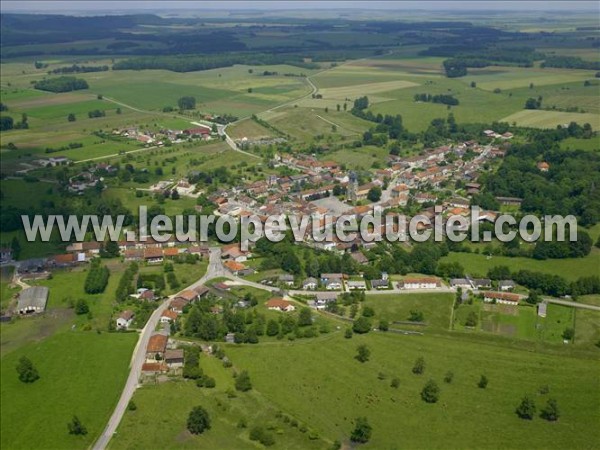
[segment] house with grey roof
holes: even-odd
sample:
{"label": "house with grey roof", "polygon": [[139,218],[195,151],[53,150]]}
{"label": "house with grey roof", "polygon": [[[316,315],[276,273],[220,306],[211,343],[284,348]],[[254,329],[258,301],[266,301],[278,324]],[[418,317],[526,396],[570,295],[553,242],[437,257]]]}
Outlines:
{"label": "house with grey roof", "polygon": [[49,292],[49,288],[42,286],[35,286],[33,287],[27,288],[20,292],[17,307],[19,314],[25,314],[40,313],[45,310]]}

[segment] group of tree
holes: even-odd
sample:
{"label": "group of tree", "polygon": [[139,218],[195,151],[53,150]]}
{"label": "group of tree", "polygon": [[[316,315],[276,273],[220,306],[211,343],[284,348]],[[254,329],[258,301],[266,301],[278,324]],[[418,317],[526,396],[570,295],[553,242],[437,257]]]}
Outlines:
{"label": "group of tree", "polygon": [[106,116],[106,112],[103,110],[96,109],[88,112],[88,118],[97,118],[104,117]]}
{"label": "group of tree", "polygon": [[459,100],[452,95],[448,94],[437,94],[433,95],[425,93],[415,94],[413,99],[417,102],[426,102],[439,103],[454,106],[459,104]]}
{"label": "group of tree", "polygon": [[129,264],[127,268],[123,273],[120,279],[115,293],[115,297],[118,302],[122,302],[126,300],[129,296],[135,292],[133,281],[139,269],[138,264],[134,261]]}
{"label": "group of tree", "polygon": [[[516,413],[521,419],[532,420],[535,416],[537,408],[533,399],[529,396],[524,396],[515,411]],[[547,401],[546,406],[541,410],[540,415],[542,418],[548,421],[556,421],[559,419],[560,415],[556,399],[550,398]]]}
{"label": "group of tree", "polygon": [[[176,72],[187,72],[205,70],[232,66],[236,64],[269,65],[286,64],[309,69],[314,69],[320,67],[315,63],[309,63],[304,61],[302,55],[277,54],[275,53],[224,53],[221,54],[164,56],[162,55],[146,56],[124,59],[116,62],[113,66],[113,70],[136,70],[157,69],[170,70]],[[206,50],[206,44],[201,49]]]}
{"label": "group of tree", "polygon": [[536,109],[540,109],[542,106],[542,100],[543,100],[541,96],[537,97],[539,98],[533,98],[531,97],[526,100],[524,107],[526,109],[532,109],[532,110]]}
{"label": "group of tree", "polygon": [[109,278],[109,270],[106,266],[102,265],[100,259],[93,259],[90,264],[89,270],[85,280],[84,287],[85,293],[90,294],[96,294],[104,292]]}
{"label": "group of tree", "polygon": [[33,85],[35,89],[57,93],[74,91],[75,90],[89,89],[89,86],[86,80],[68,76],[61,76],[63,77],[52,78],[36,81]]}
{"label": "group of tree", "polygon": [[81,73],[100,72],[109,70],[109,66],[105,65],[99,66],[89,66],[73,64],[72,66],[68,66],[56,68],[50,71],[49,74],[60,74]]}
{"label": "group of tree", "polygon": [[573,69],[596,70],[600,70],[600,64],[599,62],[583,60],[582,58],[574,56],[568,56],[556,55],[554,56],[548,56],[539,66],[543,68],[545,67],[560,68]]}
{"label": "group of tree", "polygon": [[196,101],[195,97],[191,96],[184,96],[178,99],[178,106],[180,110],[192,110],[196,108]]}

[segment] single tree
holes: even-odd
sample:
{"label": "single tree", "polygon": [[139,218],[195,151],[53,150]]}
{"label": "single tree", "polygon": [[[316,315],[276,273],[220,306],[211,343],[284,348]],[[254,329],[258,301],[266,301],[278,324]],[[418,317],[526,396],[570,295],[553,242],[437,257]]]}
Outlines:
{"label": "single tree", "polygon": [[390,386],[394,388],[398,388],[400,384],[400,382],[399,378],[395,377],[391,380]]}
{"label": "single tree", "polygon": [[439,394],[440,390],[437,384],[433,380],[429,380],[425,385],[421,393],[421,397],[425,402],[430,403],[436,403],[439,398]]}
{"label": "single tree", "polygon": [[300,310],[298,318],[298,325],[301,326],[305,326],[312,325],[312,316],[310,308],[306,307],[304,307],[300,309]]}
{"label": "single tree", "polygon": [[355,357],[358,361],[363,363],[368,361],[371,353],[369,349],[365,344],[362,344],[357,347],[357,353],[356,357]]}
{"label": "single tree", "polygon": [[487,377],[486,376],[482,374],[478,383],[478,387],[482,389],[484,389],[487,387],[488,381]]}
{"label": "single tree", "polygon": [[381,331],[385,331],[384,332],[389,330],[389,323],[387,320],[383,319],[381,319],[379,323],[378,329]]}
{"label": "single tree", "polygon": [[454,375],[452,371],[448,371],[444,377],[444,382],[448,383],[448,384],[452,383]]}
{"label": "single tree", "polygon": [[541,417],[546,420],[551,421],[557,421],[559,417],[559,412],[556,399],[549,398],[546,405],[541,412]]}
{"label": "single tree", "polygon": [[244,392],[248,391],[252,389],[252,386],[250,378],[248,372],[245,370],[239,373],[235,379],[235,386],[236,390]]}
{"label": "single tree", "polygon": [[16,368],[19,376],[19,380],[25,383],[32,383],[39,379],[40,377],[37,370],[29,358],[24,356],[20,358]]}
{"label": "single tree", "polygon": [[75,307],[75,312],[77,315],[81,315],[86,314],[89,312],[89,306],[86,300],[84,299],[79,299],[76,304]]}
{"label": "single tree", "polygon": [[202,434],[206,430],[211,429],[211,423],[209,415],[207,411],[201,406],[198,406],[193,408],[188,417],[187,424],[187,429],[193,434]]}
{"label": "single tree", "polygon": [[80,419],[75,415],[74,415],[71,422],[66,426],[68,426],[69,434],[78,435],[85,435],[87,434],[87,430],[85,426],[81,423]]}
{"label": "single tree", "polygon": [[344,337],[347,339],[348,339],[352,338],[353,334],[352,328],[347,328],[345,331]]}
{"label": "single tree", "polygon": [[377,202],[381,199],[382,191],[380,187],[376,186],[375,186],[368,191],[367,196],[368,200],[372,202]]}
{"label": "single tree", "polygon": [[371,436],[372,432],[372,428],[368,422],[367,417],[358,417],[355,423],[355,427],[351,434],[350,438],[352,442],[363,443],[368,442]]}
{"label": "single tree", "polygon": [[75,114],[71,113],[69,113],[67,118],[69,122],[74,122],[76,121],[76,117]]}
{"label": "single tree", "polygon": [[527,396],[524,396],[520,404],[515,411],[518,416],[523,419],[532,420],[535,414],[536,410],[534,401]]}
{"label": "single tree", "polygon": [[424,373],[425,367],[425,362],[424,358],[420,357],[415,361],[415,363],[412,369],[412,372],[419,375]]}
{"label": "single tree", "polygon": [[278,335],[280,331],[280,327],[278,322],[274,319],[270,319],[267,323],[266,332],[267,336],[274,336]]}

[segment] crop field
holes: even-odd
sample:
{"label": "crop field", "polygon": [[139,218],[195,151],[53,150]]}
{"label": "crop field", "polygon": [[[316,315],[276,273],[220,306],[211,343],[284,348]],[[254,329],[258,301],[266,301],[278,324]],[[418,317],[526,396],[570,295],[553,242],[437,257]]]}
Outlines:
{"label": "crop field", "polygon": [[[324,109],[308,108],[300,108],[287,107],[276,110],[273,113],[269,112],[259,116],[265,119],[272,125],[283,132],[299,140],[306,141],[312,141],[316,135],[335,135],[343,137],[357,136],[368,129],[370,125],[368,122],[353,116],[348,113],[338,112],[333,108],[329,108],[327,113]],[[337,126],[334,133],[332,126]]]}
{"label": "crop field", "polygon": [[513,272],[523,269],[559,275],[570,281],[576,280],[580,277],[597,275],[597,270],[600,265],[600,251],[593,248],[591,254],[583,258],[536,260],[529,258],[494,256],[488,259],[487,255],[467,253],[456,253],[452,252],[447,256],[443,257],[439,262],[458,262],[464,266],[466,272],[472,276],[486,276],[488,270],[493,267],[503,265],[509,266]]}
{"label": "crop field", "polygon": [[[492,448],[498,446],[498,437],[491,432],[499,426],[503,428],[502,445],[511,448],[520,447],[525,433],[530,448],[545,448],[563,443],[571,448],[584,448],[588,446],[598,418],[596,382],[595,361],[548,355],[455,338],[436,338],[428,336],[401,336],[390,333],[371,333],[347,339],[335,334],[327,343],[315,342],[264,344],[250,347],[228,346],[225,351],[236,367],[248,370],[256,390],[286,413],[312,424],[320,436],[343,440],[348,437],[355,417],[366,416],[373,427],[372,439],[364,448],[393,448],[404,435],[415,448]],[[549,385],[551,396],[557,399],[563,413],[559,422],[551,424],[537,418],[532,421],[521,421],[513,411],[524,394],[532,395],[541,407],[547,398],[537,393],[541,385]],[[430,377],[437,381],[441,390],[440,402],[433,405],[424,403],[419,397],[420,390]],[[371,350],[371,360],[362,364],[354,359],[357,345],[365,343]],[[411,374],[411,367],[418,356],[424,357],[426,366],[424,376]],[[482,373],[490,380],[486,390],[477,389],[477,381]],[[452,384],[444,384],[442,379],[447,370],[455,373]],[[423,428],[423,422],[436,424],[436,434]],[[390,379],[399,377],[400,388],[390,388]],[[286,383],[272,383],[273,372]]]}
{"label": "crop field", "polygon": [[540,110],[523,110],[503,118],[501,121],[511,123],[515,123],[519,126],[548,129],[549,128],[556,128],[556,126],[568,124],[571,122],[575,122],[581,125],[588,123],[592,126],[592,129],[597,130],[600,128],[600,115],[591,113],[573,113],[552,111]]}
{"label": "crop field", "polygon": [[245,137],[251,139],[255,139],[273,137],[273,132],[251,119],[248,119],[238,122],[227,128],[228,134],[234,139],[240,139]]}
{"label": "crop field", "polygon": [[491,91],[498,88],[502,90],[507,90],[528,87],[532,82],[534,86],[551,85],[555,85],[580,81],[583,86],[584,80],[594,78],[594,71],[560,69],[550,68],[533,68],[503,67],[490,67],[479,69],[469,69],[469,75],[461,79],[468,85],[471,81],[475,81],[478,87],[484,90]]}

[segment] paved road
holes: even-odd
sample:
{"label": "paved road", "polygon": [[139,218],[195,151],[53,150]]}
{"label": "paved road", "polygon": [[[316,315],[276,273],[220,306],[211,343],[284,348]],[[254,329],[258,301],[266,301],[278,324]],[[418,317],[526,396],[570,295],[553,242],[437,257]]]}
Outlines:
{"label": "paved road", "polygon": [[[167,308],[170,301],[176,294],[166,299],[153,313],[144,327],[141,332],[134,350],[130,367],[130,373],[127,380],[118,403],[105,429],[93,446],[93,450],[101,450],[105,449],[116,430],[137,387],[141,374],[142,366],[145,360],[146,350],[149,340],[158,325],[161,315]],[[197,281],[185,289],[193,289],[200,286],[212,278],[226,276],[227,273],[222,264],[220,248],[210,248],[209,264],[205,275]]]}
{"label": "paved road", "polygon": [[561,305],[568,306],[576,308],[593,310],[600,311],[600,306],[593,305],[567,300],[551,298],[544,298],[543,301],[547,303],[551,303]]}

